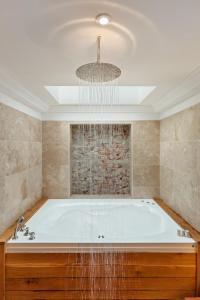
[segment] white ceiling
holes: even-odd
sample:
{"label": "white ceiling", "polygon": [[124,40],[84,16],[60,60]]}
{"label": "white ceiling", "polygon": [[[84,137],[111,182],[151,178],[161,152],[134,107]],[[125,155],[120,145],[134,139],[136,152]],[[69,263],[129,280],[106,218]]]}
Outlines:
{"label": "white ceiling", "polygon": [[[12,0],[0,0],[0,92],[5,94],[19,102],[39,112],[48,113],[69,112],[73,103],[74,95],[68,97],[68,101],[61,103],[46,90],[45,86],[68,86],[72,88],[79,83],[75,75],[75,69],[81,65],[95,60],[96,54],[96,35],[102,35],[102,61],[114,63],[121,68],[122,72],[119,82],[120,86],[156,86],[155,90],[147,97],[143,101],[135,102],[133,92],[132,103],[130,94],[127,104],[131,106],[132,111],[161,113],[187,100],[200,92],[199,84],[200,46],[200,0],[120,0],[116,1],[82,0],[22,0],[18,1]],[[113,17],[110,25],[106,27],[100,27],[95,21],[95,16],[102,12],[108,13]]]}

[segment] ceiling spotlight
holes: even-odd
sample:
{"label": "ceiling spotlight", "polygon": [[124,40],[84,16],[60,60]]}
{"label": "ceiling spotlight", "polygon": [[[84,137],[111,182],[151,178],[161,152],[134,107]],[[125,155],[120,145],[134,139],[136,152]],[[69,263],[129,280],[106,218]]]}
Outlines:
{"label": "ceiling spotlight", "polygon": [[101,25],[104,26],[108,25],[109,24],[111,20],[111,16],[107,14],[103,13],[102,13],[96,16],[96,22]]}

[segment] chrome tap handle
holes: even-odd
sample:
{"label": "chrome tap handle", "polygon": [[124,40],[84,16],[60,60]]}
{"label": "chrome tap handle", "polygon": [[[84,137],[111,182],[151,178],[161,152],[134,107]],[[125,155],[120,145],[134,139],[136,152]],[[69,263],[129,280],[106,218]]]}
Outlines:
{"label": "chrome tap handle", "polygon": [[12,238],[13,240],[14,238],[14,240],[18,238],[17,232],[20,230],[21,230],[21,229],[24,224],[23,225],[24,221],[24,217],[22,215],[18,220],[16,226],[14,234]]}
{"label": "chrome tap handle", "polygon": [[34,240],[35,238],[35,232],[30,232],[29,235],[29,240]]}
{"label": "chrome tap handle", "polygon": [[24,236],[28,236],[30,232],[29,231],[29,227],[26,227],[24,234]]}
{"label": "chrome tap handle", "polygon": [[26,225],[24,224],[22,224],[20,228],[20,232],[24,232],[26,228]]}

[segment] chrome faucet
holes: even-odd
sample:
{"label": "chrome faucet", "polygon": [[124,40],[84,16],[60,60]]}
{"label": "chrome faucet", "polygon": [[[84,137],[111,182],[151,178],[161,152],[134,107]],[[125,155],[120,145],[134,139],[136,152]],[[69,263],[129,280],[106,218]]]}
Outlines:
{"label": "chrome faucet", "polygon": [[24,231],[24,230],[26,226],[24,223],[24,218],[22,215],[18,220],[16,226],[12,239],[14,240],[18,239],[18,234],[17,236],[18,231]]}

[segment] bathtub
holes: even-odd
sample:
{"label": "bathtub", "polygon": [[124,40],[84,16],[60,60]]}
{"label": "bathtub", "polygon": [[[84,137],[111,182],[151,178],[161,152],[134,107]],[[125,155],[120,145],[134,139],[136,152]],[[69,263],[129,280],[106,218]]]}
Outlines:
{"label": "bathtub", "polygon": [[160,206],[164,207],[172,215],[174,214],[160,202],[148,199],[62,199],[64,200],[54,199],[47,201],[29,220],[26,225],[36,234],[35,240],[30,240],[20,232],[17,240],[10,239],[2,249],[5,250],[5,262],[4,266],[6,299],[24,300],[31,299],[86,299],[129,300],[133,299],[178,300],[199,295],[199,261],[200,253],[198,243],[189,237],[181,237],[178,233],[182,229]]}
{"label": "bathtub", "polygon": [[18,239],[14,240],[10,239],[7,245],[7,251],[11,252],[32,251],[30,252],[50,251],[54,252],[79,251],[81,246],[82,251],[86,251],[98,249],[122,251],[170,252],[194,252],[196,244],[192,238],[179,236],[182,229],[153,199],[51,199],[46,202],[32,217],[26,224],[31,231],[35,232],[36,238],[31,240],[21,232],[18,233]]}

